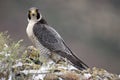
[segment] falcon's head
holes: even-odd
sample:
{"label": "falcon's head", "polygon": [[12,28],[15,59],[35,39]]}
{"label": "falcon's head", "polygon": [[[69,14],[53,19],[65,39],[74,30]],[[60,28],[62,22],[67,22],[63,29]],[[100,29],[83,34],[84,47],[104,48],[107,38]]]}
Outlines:
{"label": "falcon's head", "polygon": [[39,11],[36,7],[33,7],[29,9],[28,14],[28,21],[40,21],[42,17]]}

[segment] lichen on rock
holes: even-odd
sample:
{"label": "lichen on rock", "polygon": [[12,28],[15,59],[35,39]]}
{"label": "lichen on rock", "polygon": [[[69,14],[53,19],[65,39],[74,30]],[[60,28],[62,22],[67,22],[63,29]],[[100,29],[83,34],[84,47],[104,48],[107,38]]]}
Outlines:
{"label": "lichen on rock", "polygon": [[15,42],[8,37],[7,33],[0,33],[0,80],[120,80],[120,75],[114,74],[111,73],[103,69],[97,68],[96,67],[85,69],[87,70],[79,70],[70,64],[69,64],[65,61],[60,61],[59,63],[55,63],[52,59],[44,60],[40,54],[40,50],[39,52],[34,46],[28,46],[28,47],[23,49],[23,46],[21,44],[22,40]]}

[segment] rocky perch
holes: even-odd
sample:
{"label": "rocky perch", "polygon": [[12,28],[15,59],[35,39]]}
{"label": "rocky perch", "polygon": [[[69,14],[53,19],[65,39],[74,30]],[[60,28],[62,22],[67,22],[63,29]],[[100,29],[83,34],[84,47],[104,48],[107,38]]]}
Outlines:
{"label": "rocky perch", "polygon": [[73,66],[69,64],[65,61],[61,61],[57,63],[49,59],[45,59],[41,56],[40,55],[40,51],[38,51],[35,47],[31,46],[29,46],[26,48],[22,46],[20,44],[22,40],[21,40],[17,42],[13,42],[13,40],[9,39],[9,36],[5,33],[0,33],[0,80],[120,80],[120,75],[110,73],[103,69],[98,68],[94,67],[90,69],[89,67],[87,70],[82,70],[84,71],[79,70]]}

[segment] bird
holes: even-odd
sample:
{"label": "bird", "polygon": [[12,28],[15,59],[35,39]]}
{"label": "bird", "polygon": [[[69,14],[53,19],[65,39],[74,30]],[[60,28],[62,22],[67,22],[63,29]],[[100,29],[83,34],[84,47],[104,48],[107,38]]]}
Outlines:
{"label": "bird", "polygon": [[[34,7],[33,7],[29,9],[28,12],[28,24],[26,30],[26,32],[29,38],[35,46],[39,49],[40,49],[41,54],[45,55],[44,56],[48,57],[48,55],[52,54],[52,53],[57,55],[60,56],[61,59],[63,59],[63,58],[68,60],[73,66],[80,70],[83,70],[89,68],[89,66],[87,65],[76,56],[74,52],[73,54],[73,52],[67,45],[63,39],[60,35],[54,28],[50,26],[41,14],[40,10],[38,8]],[[47,56],[46,55],[47,53]]]}

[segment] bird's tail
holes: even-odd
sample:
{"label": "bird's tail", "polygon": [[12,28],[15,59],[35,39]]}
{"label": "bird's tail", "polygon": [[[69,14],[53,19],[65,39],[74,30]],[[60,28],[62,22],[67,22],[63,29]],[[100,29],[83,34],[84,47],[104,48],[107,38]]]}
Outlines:
{"label": "bird's tail", "polygon": [[[77,68],[81,70],[83,70],[89,68],[89,66],[87,65],[77,57],[76,56],[72,51],[71,49],[69,49],[69,47],[64,43],[64,44],[67,48],[70,53],[70,54],[69,53],[63,52],[60,51],[60,52],[58,52],[59,55],[63,56],[63,57],[66,57]],[[64,42],[64,41],[63,41]]]}
{"label": "bird's tail", "polygon": [[81,70],[83,70],[89,68],[87,65],[74,55],[69,54],[64,52],[58,51],[57,53],[65,58],[67,58],[73,65],[75,67]]}
{"label": "bird's tail", "polygon": [[72,55],[68,55],[69,60],[70,60],[75,67],[81,70],[89,68],[86,64],[73,54]]}

